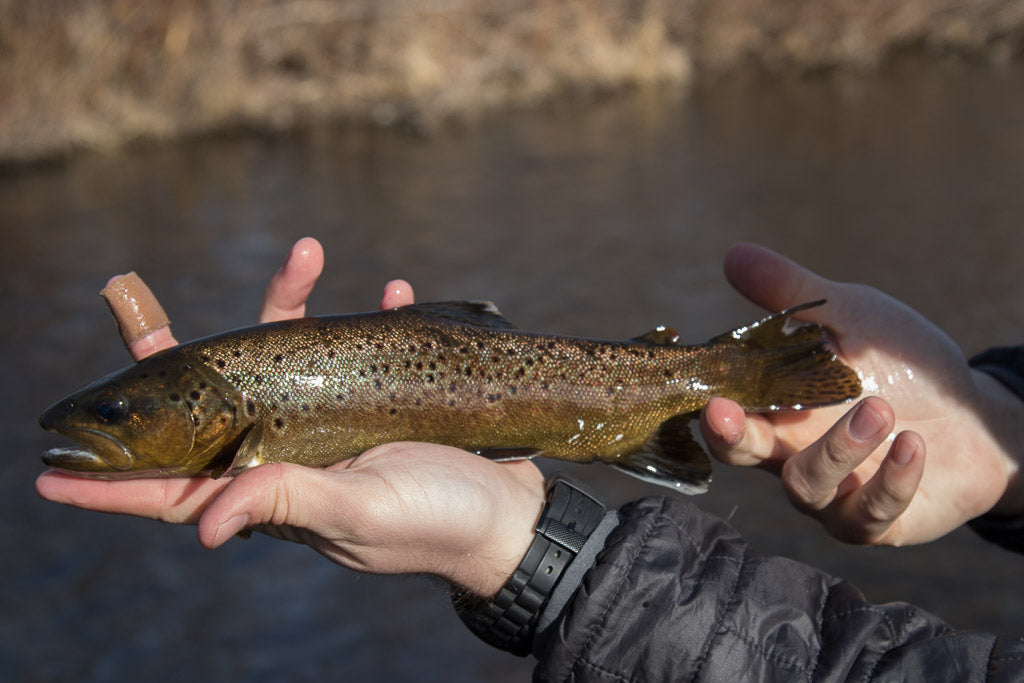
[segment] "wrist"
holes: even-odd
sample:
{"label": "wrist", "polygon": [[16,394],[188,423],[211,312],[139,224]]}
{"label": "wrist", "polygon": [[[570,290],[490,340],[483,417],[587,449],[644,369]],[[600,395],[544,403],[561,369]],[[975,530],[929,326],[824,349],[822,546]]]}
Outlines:
{"label": "wrist", "polygon": [[[434,572],[469,594],[485,599],[494,596],[509,579],[524,557],[534,537],[536,525],[545,504],[545,487],[543,475],[530,464],[529,476],[503,495],[496,497],[490,489],[484,493],[477,508],[479,525],[474,535],[473,542],[456,550],[449,555],[441,571]],[[517,468],[516,462],[499,465],[504,468]]]}
{"label": "wrist", "polygon": [[467,595],[461,591],[454,591],[453,599],[461,619],[479,638],[496,647],[520,655],[526,655],[531,649],[539,618],[559,583],[562,576],[603,520],[605,506],[575,485],[557,476],[548,487],[546,505],[535,527],[536,532],[523,558],[508,580],[492,598],[486,599]]}
{"label": "wrist", "polygon": [[1004,492],[990,510],[990,514],[1007,516],[1024,514],[1024,475],[1021,471],[1021,460],[1024,455],[1024,400],[1002,382],[984,370],[975,368],[973,372],[981,404],[976,408],[984,417],[991,434],[992,447],[997,450],[1006,478]]}

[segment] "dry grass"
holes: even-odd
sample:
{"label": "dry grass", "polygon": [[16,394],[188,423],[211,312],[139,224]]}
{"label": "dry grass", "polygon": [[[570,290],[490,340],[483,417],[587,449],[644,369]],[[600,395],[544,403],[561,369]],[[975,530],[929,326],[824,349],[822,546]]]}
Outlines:
{"label": "dry grass", "polygon": [[593,93],[652,83],[685,83],[694,78],[753,66],[773,72],[842,67],[873,68],[895,52],[911,48],[1005,60],[1019,56],[1024,45],[1024,0],[251,0],[243,3],[224,0],[0,0],[0,160],[21,160],[57,155],[82,147],[114,148],[139,139],[155,139],[240,127],[277,130],[333,121],[386,124],[406,122],[428,129],[444,121],[511,104],[526,104],[568,92]]}

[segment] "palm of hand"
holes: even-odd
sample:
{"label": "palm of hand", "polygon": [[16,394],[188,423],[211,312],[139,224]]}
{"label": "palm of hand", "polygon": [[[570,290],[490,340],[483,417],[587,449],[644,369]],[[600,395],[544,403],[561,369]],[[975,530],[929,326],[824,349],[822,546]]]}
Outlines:
{"label": "palm of hand", "polygon": [[[985,417],[974,376],[957,345],[947,335],[911,309],[881,293],[863,286],[837,306],[839,312],[825,322],[836,336],[837,354],[860,373],[865,395],[878,395],[887,401],[896,415],[894,434],[909,430],[921,436],[928,447],[927,464],[916,493],[904,513],[873,543],[899,544],[932,540],[989,509],[1001,496],[1006,482],[1005,463],[996,455],[1000,449],[991,442],[990,429],[979,428]],[[758,464],[781,473],[785,461],[822,436],[849,407],[838,406],[806,412],[747,417],[753,422],[769,425],[776,438],[770,457]],[[881,467],[892,439],[875,449],[839,486],[833,506],[843,505],[843,499],[867,483]]]}

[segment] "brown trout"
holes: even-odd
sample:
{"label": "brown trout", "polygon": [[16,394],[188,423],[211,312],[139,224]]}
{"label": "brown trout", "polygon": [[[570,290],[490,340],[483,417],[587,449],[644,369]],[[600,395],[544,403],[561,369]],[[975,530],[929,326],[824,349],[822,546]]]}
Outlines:
{"label": "brown trout", "polygon": [[579,462],[602,461],[641,478],[689,493],[704,492],[710,480],[710,460],[691,432],[691,421],[712,396],[730,397],[750,412],[810,408],[850,400],[862,391],[857,375],[830,352],[823,327],[791,320],[795,312],[824,302],[806,304],[693,346],[680,346],[676,332],[664,326],[630,341],[612,342],[519,332],[488,302],[450,302],[414,305],[381,312],[283,321],[221,334],[171,348],[95,382],[53,405],[39,418],[42,426],[75,440],[82,448],[52,448],[42,459],[49,466],[80,475],[107,478],[232,474],[263,463],[288,462],[325,467],[389,441],[415,441],[447,444],[499,459],[541,456]]}

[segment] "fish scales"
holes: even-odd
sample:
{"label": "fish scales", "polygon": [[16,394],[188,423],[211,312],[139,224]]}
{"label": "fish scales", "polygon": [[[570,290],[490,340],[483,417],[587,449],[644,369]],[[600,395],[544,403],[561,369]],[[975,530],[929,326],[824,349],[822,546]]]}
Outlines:
{"label": "fish scales", "polygon": [[[232,471],[268,462],[285,461],[323,467],[390,441],[421,441],[446,444],[498,457],[520,457],[533,454],[579,462],[600,460],[677,488],[706,488],[710,470],[706,455],[677,417],[689,419],[714,395],[730,397],[753,409],[807,407],[845,400],[860,393],[855,374],[826,349],[822,328],[805,324],[788,331],[789,312],[695,346],[682,346],[663,328],[635,340],[608,342],[516,331],[488,304],[455,303],[411,306],[384,312],[286,321],[223,334],[176,347],[128,368],[120,380],[106,379],[83,391],[117,396],[125,404],[127,390],[160,375],[179,378],[176,384],[158,381],[143,394],[171,406],[177,397],[190,422],[178,431],[192,430],[192,451],[171,464],[163,454],[146,469],[125,442],[139,436],[112,436],[133,463],[121,471],[167,474]],[[75,411],[59,402],[43,417],[44,427]],[[82,407],[90,401],[85,395],[69,400]],[[108,462],[99,475],[117,475]]]}

